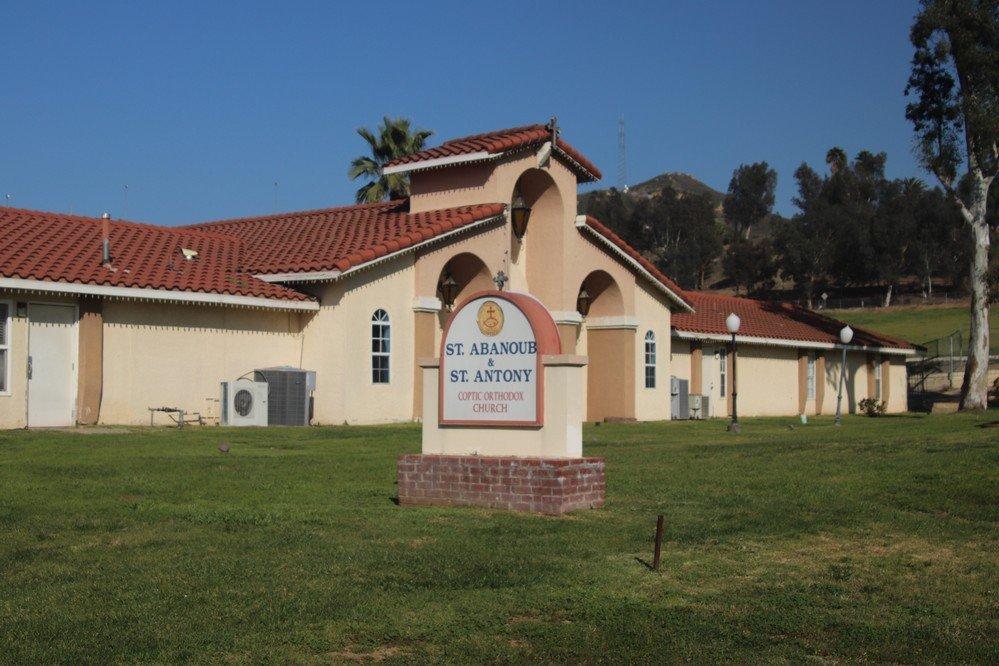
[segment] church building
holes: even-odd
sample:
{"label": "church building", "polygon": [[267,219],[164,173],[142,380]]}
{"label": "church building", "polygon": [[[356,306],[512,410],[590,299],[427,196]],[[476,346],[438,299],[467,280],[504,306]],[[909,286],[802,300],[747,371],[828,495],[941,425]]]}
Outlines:
{"label": "church building", "polygon": [[[559,328],[563,353],[587,356],[584,387],[587,421],[670,419],[672,393],[681,380],[691,394],[708,396],[709,416],[725,416],[731,408],[731,366],[724,317],[735,311],[745,324],[737,335],[739,415],[830,413],[834,404],[842,348],[836,336],[843,324],[796,307],[686,291],[595,218],[577,214],[577,187],[600,179],[600,171],[551,125],[537,124],[455,139],[388,164],[386,173],[408,173],[412,190],[409,199],[169,227],[0,207],[0,428],[149,423],[149,408],[167,406],[218,417],[220,382],[234,380],[263,367],[288,366],[316,372],[312,424],[401,422],[420,418],[422,405],[419,359],[437,356],[443,326],[452,307],[477,291],[494,288],[531,293],[550,310]],[[894,413],[907,409],[905,358],[916,351],[909,343],[859,329],[848,347],[846,406],[853,411],[863,397],[880,397]]]}

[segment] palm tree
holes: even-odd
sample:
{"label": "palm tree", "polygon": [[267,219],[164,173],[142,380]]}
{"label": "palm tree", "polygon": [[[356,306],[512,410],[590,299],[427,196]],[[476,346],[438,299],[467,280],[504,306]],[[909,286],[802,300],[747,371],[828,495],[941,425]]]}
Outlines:
{"label": "palm tree", "polygon": [[356,131],[369,144],[371,155],[358,157],[352,161],[348,173],[351,181],[361,177],[370,180],[356,191],[356,203],[375,202],[390,199],[406,198],[409,194],[409,179],[407,174],[396,174],[384,175],[383,170],[384,165],[393,160],[422,150],[426,141],[434,132],[426,130],[411,130],[410,121],[404,118],[391,118],[386,116],[374,133],[366,128],[360,128]]}

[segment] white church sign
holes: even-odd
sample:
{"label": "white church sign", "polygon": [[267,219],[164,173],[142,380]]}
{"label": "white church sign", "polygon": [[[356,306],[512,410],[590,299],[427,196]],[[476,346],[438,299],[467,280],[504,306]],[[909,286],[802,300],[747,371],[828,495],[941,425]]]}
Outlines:
{"label": "white church sign", "polygon": [[454,311],[444,332],[440,358],[439,425],[539,427],[543,425],[543,377],[542,354],[558,352],[559,343],[557,329],[543,305],[532,296],[513,292],[488,291],[474,295]]}

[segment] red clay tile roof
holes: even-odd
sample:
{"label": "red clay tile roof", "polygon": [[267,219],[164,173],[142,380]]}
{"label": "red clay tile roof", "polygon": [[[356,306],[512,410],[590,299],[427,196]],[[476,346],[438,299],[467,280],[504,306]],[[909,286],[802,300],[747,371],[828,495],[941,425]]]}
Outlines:
{"label": "red clay tile roof", "polygon": [[675,282],[658,269],[625,241],[594,217],[587,215],[585,219],[585,225],[605,238],[617,247],[655,278],[660,284],[673,293],[678,301],[687,308],[694,308],[686,297],[686,292]]}
{"label": "red clay tile roof", "polygon": [[[689,291],[685,293],[696,310],[692,313],[675,313],[672,317],[672,325],[675,330],[697,333],[728,335],[725,322],[728,315],[733,312],[741,318],[740,336],[744,336],[795,341],[839,344],[838,335],[845,323],[788,303],[762,301],[707,292]],[[851,326],[855,332],[851,345],[859,346],[915,349],[911,343],[857,327]]]}
{"label": "red clay tile roof", "polygon": [[[268,283],[239,270],[240,246],[236,239],[214,234],[121,221],[111,221],[110,228],[112,263],[110,269],[101,265],[102,220],[73,215],[0,207],[0,277],[95,285],[234,295],[293,301],[312,301],[309,296],[279,285]],[[182,248],[194,250],[199,254],[190,262],[183,257]]]}
{"label": "red clay tile roof", "polygon": [[504,205],[498,203],[459,207],[412,214],[407,212],[407,201],[392,201],[378,203],[290,213],[268,216],[227,220],[191,225],[185,228],[224,234],[238,238],[242,241],[244,268],[255,274],[283,274],[345,270],[471,224],[499,216],[503,213]]}
{"label": "red clay tile roof", "polygon": [[[546,125],[534,124],[500,130],[449,140],[437,147],[425,150],[399,158],[390,162],[385,166],[397,166],[405,164],[413,164],[428,160],[485,152],[497,156],[505,152],[539,146],[550,139],[551,133]],[[584,182],[596,181],[602,177],[600,170],[576,149],[559,136],[556,146],[562,157],[567,158],[573,168],[582,178]]]}

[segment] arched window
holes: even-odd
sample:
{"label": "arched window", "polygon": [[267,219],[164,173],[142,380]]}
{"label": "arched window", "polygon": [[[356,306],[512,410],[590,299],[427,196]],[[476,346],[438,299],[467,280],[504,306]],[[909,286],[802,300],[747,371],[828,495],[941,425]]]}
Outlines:
{"label": "arched window", "polygon": [[390,380],[390,340],[391,334],[389,316],[383,309],[379,309],[374,312],[371,320],[372,382],[378,384],[387,384]]}
{"label": "arched window", "polygon": [[656,386],[656,340],[654,332],[650,330],[645,337],[644,357],[645,363],[645,388],[653,390]]}

